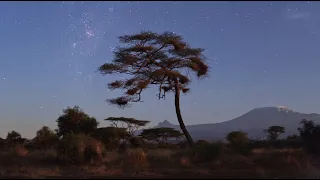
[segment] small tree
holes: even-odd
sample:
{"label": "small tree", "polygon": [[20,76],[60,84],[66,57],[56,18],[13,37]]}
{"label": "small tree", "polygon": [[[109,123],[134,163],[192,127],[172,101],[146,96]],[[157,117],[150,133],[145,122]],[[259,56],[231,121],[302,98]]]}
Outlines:
{"label": "small tree", "polygon": [[165,98],[167,92],[173,92],[175,96],[175,101],[174,99],[176,114],[180,127],[187,139],[191,147],[194,143],[184,124],[180,108],[180,92],[187,93],[189,90],[188,86],[191,81],[189,72],[195,72],[196,76],[203,77],[208,74],[208,65],[204,62],[203,49],[197,48],[192,48],[185,42],[181,36],[173,33],[166,32],[161,34],[150,32],[143,32],[133,35],[127,35],[119,37],[121,43],[125,43],[123,47],[117,49],[114,53],[115,56],[112,63],[106,63],[99,67],[99,71],[103,74],[115,74],[120,73],[128,76],[128,79],[114,81],[108,84],[109,89],[121,89],[126,90],[125,96],[107,100],[112,104],[118,105],[121,108],[129,106],[131,102],[137,102],[141,101],[141,93],[149,86],[153,85],[157,87],[158,91],[158,99]]}
{"label": "small tree", "polygon": [[143,139],[140,137],[134,137],[130,138],[129,142],[130,140],[130,145],[133,147],[140,147],[143,143],[144,145]]}
{"label": "small tree", "polygon": [[36,136],[33,141],[34,141],[35,146],[40,149],[45,150],[46,150],[52,147],[58,142],[58,138],[56,134],[50,128],[46,126],[44,126],[39,130],[37,131]]}
{"label": "small tree", "polygon": [[320,125],[316,124],[311,120],[309,120],[303,119],[300,123],[301,127],[298,128],[299,133],[304,143],[306,150],[310,152],[310,153],[319,154],[320,152],[320,146],[318,142],[320,138]]}
{"label": "small tree", "polygon": [[295,140],[299,139],[299,136],[295,134],[287,136],[287,138],[285,139],[290,140]]}
{"label": "small tree", "polygon": [[57,134],[59,137],[68,134],[77,134],[81,133],[88,134],[94,132],[94,131],[97,127],[99,123],[97,121],[94,117],[91,117],[82,111],[78,106],[74,106],[73,108],[68,107],[68,108],[63,110],[63,115],[60,116],[57,120],[58,125]]}
{"label": "small tree", "polygon": [[6,143],[5,139],[4,139],[0,137],[0,149],[1,149],[5,148]]}
{"label": "small tree", "polygon": [[108,118],[104,120],[106,120],[111,122],[112,124],[112,126],[117,127],[117,128],[121,126],[121,128],[125,128],[130,135],[133,136],[134,136],[134,134],[139,128],[144,126],[150,122],[150,121],[141,120],[137,120],[133,118],[117,117],[108,117]]}
{"label": "small tree", "polygon": [[24,140],[21,136],[21,134],[15,131],[10,131],[12,132],[8,132],[6,139],[6,141],[9,142],[7,143],[11,145],[14,144],[19,144],[23,143]]}
{"label": "small tree", "polygon": [[265,130],[265,133],[267,133],[268,139],[271,140],[276,140],[279,136],[285,132],[285,128],[281,126],[272,126]]}
{"label": "small tree", "polygon": [[228,133],[226,137],[226,141],[227,139],[228,141],[231,145],[235,147],[240,148],[247,144],[249,142],[249,138],[248,138],[247,134],[241,131],[233,131],[229,133]]}
{"label": "small tree", "polygon": [[173,138],[180,139],[183,135],[181,132],[172,128],[168,128],[162,127],[164,128],[160,128],[144,129],[142,132],[139,136],[140,136],[144,139],[148,141],[153,141],[159,143],[157,144],[161,144],[165,143],[168,139]]}
{"label": "small tree", "polygon": [[121,143],[130,137],[130,135],[126,130],[126,128],[110,127],[103,127],[95,130],[91,135],[96,139],[100,141],[107,146],[106,147],[106,148],[111,149],[117,148]]}

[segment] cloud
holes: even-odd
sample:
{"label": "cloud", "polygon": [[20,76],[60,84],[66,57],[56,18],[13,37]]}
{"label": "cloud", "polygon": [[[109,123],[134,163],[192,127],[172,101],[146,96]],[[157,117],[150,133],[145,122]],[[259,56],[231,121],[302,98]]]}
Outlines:
{"label": "cloud", "polygon": [[311,15],[310,12],[301,12],[294,10],[287,10],[285,16],[289,19],[295,20],[302,19],[308,19],[310,16]]}

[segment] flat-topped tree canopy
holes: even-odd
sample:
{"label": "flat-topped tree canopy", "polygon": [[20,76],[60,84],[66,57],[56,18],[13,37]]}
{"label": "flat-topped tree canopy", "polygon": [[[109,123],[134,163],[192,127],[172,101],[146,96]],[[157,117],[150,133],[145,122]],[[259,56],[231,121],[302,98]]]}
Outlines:
{"label": "flat-topped tree canopy", "polygon": [[119,123],[121,123],[122,128],[126,128],[127,131],[132,135],[133,135],[133,133],[141,127],[144,126],[150,122],[151,121],[142,120],[138,120],[134,118],[118,117],[109,117],[104,120],[111,121],[112,123],[115,127],[119,127]]}
{"label": "flat-topped tree canopy", "polygon": [[177,139],[181,138],[184,134],[179,131],[174,129],[175,128],[160,127],[162,128],[156,128],[144,129],[140,135],[138,135],[144,139],[151,141],[155,141],[159,143],[159,144],[163,143],[169,139],[170,138],[177,138]]}
{"label": "flat-topped tree canopy", "polygon": [[119,97],[107,100],[111,103],[123,107],[128,106],[130,102],[137,102],[141,101],[141,92],[150,85],[158,85],[159,89],[158,98],[165,98],[165,92],[175,91],[174,86],[179,83],[179,89],[184,93],[188,92],[189,90],[188,86],[191,81],[189,76],[191,72],[195,72],[198,77],[206,76],[208,71],[208,66],[204,61],[205,57],[202,55],[203,49],[199,48],[191,48],[183,39],[181,35],[169,32],[165,32],[161,34],[155,33],[148,31],[142,31],[141,33],[134,35],[125,35],[119,37],[120,42],[126,44],[124,47],[118,47],[114,53],[114,58],[111,63],[106,63],[100,66],[98,69],[102,74],[112,74],[119,73],[128,75],[132,77],[127,79],[114,81],[108,84],[109,89],[125,89],[126,91],[124,96]]}
{"label": "flat-topped tree canopy", "polygon": [[151,121],[142,120],[138,120],[134,118],[118,117],[109,117],[104,120],[106,120],[116,122],[123,122],[137,125],[142,126],[144,126],[150,122]]}

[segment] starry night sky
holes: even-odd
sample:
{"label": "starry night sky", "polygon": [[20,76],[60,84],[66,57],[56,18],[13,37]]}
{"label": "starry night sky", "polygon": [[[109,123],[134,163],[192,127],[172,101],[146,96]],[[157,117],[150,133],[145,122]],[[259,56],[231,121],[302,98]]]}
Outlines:
{"label": "starry night sky", "polygon": [[181,107],[184,119],[186,124],[211,123],[229,120],[257,107],[282,105],[300,112],[319,112],[319,103],[320,47],[320,2],[228,2],[223,2],[52,2],[0,2],[0,34],[1,38],[0,49],[0,136],[4,137],[8,131],[16,130],[26,137],[32,137],[43,124],[56,129],[55,121],[67,106],[79,105],[82,109],[102,122],[104,118],[111,116],[122,116],[153,121],[152,126],[165,119],[177,125],[173,99],[169,97],[165,100],[157,100],[155,88],[148,90],[143,96],[143,103],[134,104],[131,108],[123,110],[108,105],[104,100],[121,95],[119,91],[109,92],[106,84],[115,78],[103,76],[96,71],[99,66],[112,59],[112,51],[118,44],[117,36],[136,33],[142,30],[149,30],[157,32],[172,31],[183,36],[192,47],[203,48],[211,68],[209,78],[193,83],[190,94],[182,96]]}

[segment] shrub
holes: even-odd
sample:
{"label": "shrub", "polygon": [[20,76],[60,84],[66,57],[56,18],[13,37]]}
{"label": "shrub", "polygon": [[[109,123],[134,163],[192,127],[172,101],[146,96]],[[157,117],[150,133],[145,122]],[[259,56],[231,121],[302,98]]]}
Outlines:
{"label": "shrub", "polygon": [[4,139],[0,138],[0,148],[3,149],[6,147],[6,141]]}
{"label": "shrub", "polygon": [[173,151],[169,149],[154,149],[147,151],[147,157],[150,162],[153,162],[152,165],[158,166],[162,168],[163,168],[163,165],[165,165],[165,167],[170,167],[170,165],[175,165],[173,164],[172,163],[172,156],[174,155],[174,151]]}
{"label": "shrub", "polygon": [[77,163],[91,162],[94,160],[98,160],[102,158],[104,154],[104,149],[102,143],[101,143],[97,140],[89,136],[82,134],[69,134],[64,137],[59,141],[57,150],[58,156],[58,158],[63,161]]}
{"label": "shrub", "polygon": [[122,142],[118,147],[118,152],[122,153],[126,152],[129,147],[129,146],[126,142]]}
{"label": "shrub", "polygon": [[204,140],[199,140],[195,143],[198,145],[208,145],[210,143]]}
{"label": "shrub", "polygon": [[56,145],[57,141],[58,143],[58,138],[56,134],[48,127],[47,126],[43,126],[40,130],[37,131],[36,136],[31,143],[35,146],[33,147],[41,150],[46,150],[51,148]]}
{"label": "shrub", "polygon": [[138,137],[132,137],[130,140],[131,147],[138,148],[136,147],[141,147],[143,144],[143,142],[142,138]]}
{"label": "shrub", "polygon": [[228,133],[226,137],[232,149],[236,151],[237,152],[246,153],[244,152],[249,152],[248,146],[249,140],[247,134],[241,131],[233,131],[229,133]]}
{"label": "shrub", "polygon": [[313,154],[320,154],[320,146],[318,142],[320,137],[320,126],[319,124],[315,124],[312,120],[305,120],[305,119],[300,122],[301,127],[298,128],[299,133],[302,140],[303,140],[305,149],[310,153]]}
{"label": "shrub", "polygon": [[180,148],[185,149],[183,148],[188,148],[189,146],[187,141],[181,141],[183,142],[179,142],[178,145]]}
{"label": "shrub", "polygon": [[28,154],[28,150],[22,145],[17,145],[10,150],[13,155],[16,156],[23,157],[27,155]]}
{"label": "shrub", "polygon": [[147,155],[143,149],[139,148],[134,148],[136,149],[130,149],[127,151],[126,152],[124,157],[125,163],[126,164],[127,164],[134,168],[133,169],[134,171],[138,171],[143,169],[147,167],[148,165]]}
{"label": "shrub", "polygon": [[91,132],[91,137],[93,137],[101,142],[105,145],[108,150],[114,150],[118,148],[121,143],[122,142],[126,141],[129,136],[129,135],[125,128],[109,127],[103,127],[96,129],[92,134]]}
{"label": "shrub", "polygon": [[143,148],[148,149],[157,149],[157,146],[159,145],[152,143],[144,143]]}
{"label": "shrub", "polygon": [[196,162],[208,162],[212,161],[225,153],[225,146],[223,143],[219,142],[215,143],[213,143],[201,145],[196,145],[191,149],[186,150],[188,151],[181,152],[184,153],[184,152],[188,154],[182,154],[178,153],[178,155],[186,156],[190,157],[191,161]]}
{"label": "shrub", "polygon": [[159,143],[158,148],[167,149],[177,149],[179,146],[175,144],[169,143],[162,143],[164,144],[160,144]]}

